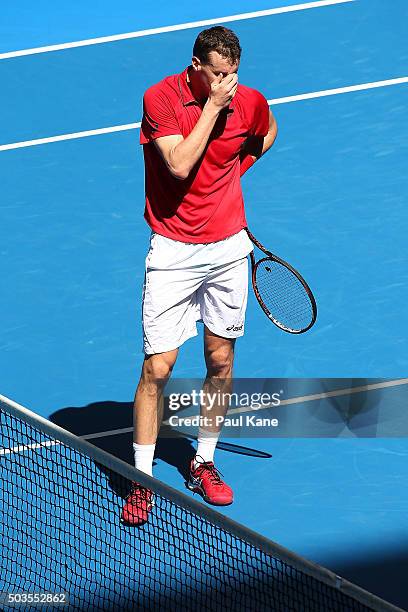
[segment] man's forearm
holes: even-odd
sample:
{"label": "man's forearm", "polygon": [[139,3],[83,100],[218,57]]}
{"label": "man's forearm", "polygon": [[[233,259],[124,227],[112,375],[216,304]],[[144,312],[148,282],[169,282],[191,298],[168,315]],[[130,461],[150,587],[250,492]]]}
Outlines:
{"label": "man's forearm", "polygon": [[183,179],[187,178],[192,169],[201,157],[204,151],[219,114],[222,109],[214,105],[211,101],[207,101],[204,107],[201,115],[197,123],[189,135],[175,146],[170,153],[170,158],[171,166],[178,169],[178,175]]}
{"label": "man's forearm", "polygon": [[262,150],[261,156],[262,155],[268,151],[272,146],[276,138],[277,134],[277,125],[275,120],[273,120],[272,125],[270,124],[268,133],[264,138]]}
{"label": "man's forearm", "polygon": [[277,124],[271,112],[270,114],[269,129],[267,134],[263,139],[258,137],[249,137],[246,142],[241,153],[241,167],[240,174],[241,176],[263,155],[272,147],[277,135]]}

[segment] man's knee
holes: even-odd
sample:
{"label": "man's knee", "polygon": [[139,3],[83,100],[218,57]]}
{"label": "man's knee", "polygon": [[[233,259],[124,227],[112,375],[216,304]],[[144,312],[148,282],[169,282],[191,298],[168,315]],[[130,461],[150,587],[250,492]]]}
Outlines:
{"label": "man's knee", "polygon": [[231,376],[233,364],[233,351],[232,347],[229,343],[224,345],[219,346],[208,352],[206,360],[207,362],[207,368],[209,376],[214,376],[222,378]]}
{"label": "man's knee", "polygon": [[177,351],[172,351],[170,352],[146,356],[144,361],[142,378],[147,382],[152,382],[158,384],[164,384],[170,376],[176,360],[177,355]]}

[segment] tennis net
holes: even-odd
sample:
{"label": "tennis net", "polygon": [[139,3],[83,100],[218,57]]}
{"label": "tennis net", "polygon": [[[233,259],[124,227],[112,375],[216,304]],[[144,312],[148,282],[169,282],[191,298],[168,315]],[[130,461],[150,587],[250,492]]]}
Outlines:
{"label": "tennis net", "polygon": [[[69,601],[67,609],[75,611],[96,610],[111,611],[150,610],[154,609],[207,611],[222,610],[271,610],[279,612],[298,612],[392,610],[398,609],[344,580],[327,570],[303,559],[185,495],[139,472],[132,467],[0,395],[0,475],[2,487],[0,497],[0,557],[2,561],[0,581],[4,610],[15,609],[13,603],[6,604],[5,593],[17,594],[66,593]],[[119,519],[124,499],[134,479],[155,492],[155,504],[149,521],[141,527],[133,529],[122,525]],[[38,604],[22,594],[16,601],[22,610],[38,610]],[[42,598],[41,610],[60,609],[61,604]]]}

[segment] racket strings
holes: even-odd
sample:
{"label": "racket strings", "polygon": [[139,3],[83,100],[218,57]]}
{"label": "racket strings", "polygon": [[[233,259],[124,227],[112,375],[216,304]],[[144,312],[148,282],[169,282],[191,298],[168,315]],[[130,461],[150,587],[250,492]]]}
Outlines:
{"label": "racket strings", "polygon": [[298,331],[303,330],[308,327],[313,319],[314,315],[312,304],[309,296],[303,285],[294,273],[285,266],[273,260],[263,260],[258,263],[256,270],[256,284],[261,299],[275,321],[287,328]]}

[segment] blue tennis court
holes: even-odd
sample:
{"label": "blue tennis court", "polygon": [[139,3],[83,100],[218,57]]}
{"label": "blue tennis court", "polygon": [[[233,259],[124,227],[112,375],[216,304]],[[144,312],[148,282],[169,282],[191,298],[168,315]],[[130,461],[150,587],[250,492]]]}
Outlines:
{"label": "blue tennis court", "polygon": [[[131,403],[142,362],[140,300],[150,231],[143,219],[144,195],[143,155],[138,143],[143,91],[167,75],[179,72],[190,63],[192,42],[199,31],[218,18],[238,34],[243,50],[239,81],[260,90],[270,103],[280,129],[274,147],[242,178],[248,221],[253,233],[303,273],[316,295],[319,311],[317,324],[305,335],[292,336],[272,327],[250,295],[246,333],[237,346],[235,376],[243,378],[273,379],[288,399],[361,386],[363,391],[282,406],[294,416],[286,431],[260,438],[226,437],[218,459],[227,480],[235,479],[236,502],[222,512],[298,553],[329,568],[402,607],[408,607],[408,592],[402,580],[408,569],[406,466],[408,451],[405,417],[407,354],[404,330],[407,326],[406,239],[407,154],[407,4],[402,0],[363,0],[296,4],[285,0],[207,2],[205,6],[156,2],[154,9],[129,2],[61,2],[57,9],[47,0],[33,5],[26,1],[0,8],[0,65],[1,93],[0,149],[3,298],[0,303],[1,393],[81,435],[117,431],[94,439],[98,445],[132,463],[131,424]],[[164,439],[159,443],[154,476],[184,491],[183,460],[192,452],[192,439]],[[197,379],[204,375],[201,335],[183,345],[174,373],[176,379]],[[371,387],[394,380],[394,386]],[[320,436],[312,426],[318,419]]]}

